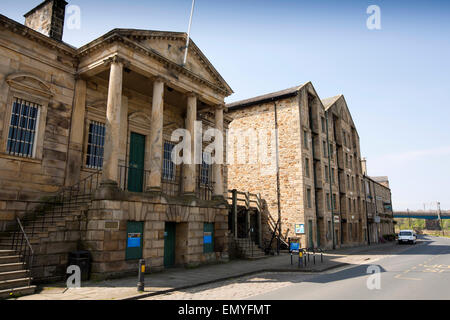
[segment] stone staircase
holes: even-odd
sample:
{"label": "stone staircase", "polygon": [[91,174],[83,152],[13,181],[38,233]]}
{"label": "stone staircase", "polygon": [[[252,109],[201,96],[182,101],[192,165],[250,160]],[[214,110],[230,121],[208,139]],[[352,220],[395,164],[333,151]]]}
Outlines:
{"label": "stone staircase", "polygon": [[254,241],[247,239],[239,239],[239,238],[234,240],[236,248],[240,254],[240,257],[246,259],[260,259],[266,257],[265,253],[264,252]]}
{"label": "stone staircase", "polygon": [[[26,216],[22,221],[23,227],[34,253],[31,274],[35,283],[59,281],[64,279],[68,260],[68,253],[78,250],[78,243],[81,238],[81,233],[84,228],[85,214],[91,202],[90,195],[71,196],[67,201],[48,205],[37,213]],[[24,278],[24,269],[30,267],[20,261],[18,252],[22,252],[26,245],[26,240],[17,241],[18,233],[16,229],[0,233],[0,253],[4,253],[0,258],[0,290],[5,289],[9,290],[9,283],[18,290],[12,294],[29,294],[34,292],[35,286],[19,287],[29,278]],[[0,292],[0,299],[10,297],[10,292],[5,296]],[[2,256],[4,261],[10,262],[2,265]],[[8,281],[4,285],[2,281]]]}
{"label": "stone staircase", "polygon": [[27,268],[25,263],[21,261],[21,256],[17,254],[14,250],[0,250],[0,299],[5,299],[18,296],[32,294],[35,292],[36,286],[31,285],[32,278],[30,276],[30,272]]}

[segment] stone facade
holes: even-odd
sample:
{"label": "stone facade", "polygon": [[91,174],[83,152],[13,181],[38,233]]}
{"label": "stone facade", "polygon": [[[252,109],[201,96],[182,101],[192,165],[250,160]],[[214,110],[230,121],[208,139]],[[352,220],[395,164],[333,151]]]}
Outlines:
{"label": "stone facade", "polygon": [[394,222],[392,206],[392,200],[391,191],[389,187],[389,183],[386,176],[381,180],[377,177],[370,177],[366,175],[364,176],[366,195],[367,209],[370,243],[378,243],[383,236],[393,235],[395,233],[394,226]]}
{"label": "stone facade", "polygon": [[[63,275],[69,252],[82,249],[90,250],[93,259],[92,272],[96,277],[110,277],[137,270],[137,259],[126,259],[127,243],[127,225],[134,222],[143,222],[141,257],[145,259],[150,271],[164,268],[166,224],[176,224],[174,251],[176,265],[190,265],[227,259],[228,244],[227,169],[225,164],[215,164],[205,168],[199,163],[191,165],[183,164],[164,169],[164,152],[176,129],[185,128],[194,136],[197,120],[205,133],[210,128],[223,129],[223,140],[230,120],[224,113],[224,98],[232,93],[231,89],[191,39],[187,64],[181,66],[187,34],[183,33],[116,29],[78,49],[63,43],[50,29],[62,32],[64,12],[65,1],[46,1],[26,15],[26,26],[0,15],[0,230],[7,231],[16,227],[16,217],[23,219],[26,231],[33,230],[30,240],[36,251],[35,278],[51,278]],[[36,106],[38,113],[31,150],[27,154],[11,151],[12,126],[16,99],[22,99],[19,105]],[[142,165],[137,172],[132,158],[133,134],[143,139],[136,152],[142,155]],[[211,228],[214,246],[210,251],[204,250],[204,236],[207,227]],[[44,218],[51,215],[61,205],[61,217],[50,220]],[[6,233],[0,237],[0,245],[12,239]],[[200,155],[210,143],[206,141],[200,147]],[[102,160],[94,165],[90,161],[94,156]],[[51,204],[49,200],[62,199],[62,203]],[[17,138],[14,143],[21,146],[24,142]],[[31,228],[38,224],[43,232]],[[214,155],[226,157],[226,151]]]}
{"label": "stone facade", "polygon": [[[281,237],[287,243],[291,237],[299,237],[303,247],[316,247],[329,248],[362,244],[367,243],[367,220],[362,169],[358,134],[343,95],[321,100],[310,82],[301,86],[226,105],[233,120],[230,125],[228,152],[234,154],[228,166],[228,188],[259,194],[267,203],[267,212],[262,218],[264,241],[269,241],[277,224],[279,210],[281,214]],[[267,163],[261,158],[250,160],[249,155],[261,154],[259,148],[263,148],[267,144],[269,162]],[[278,204],[277,185],[276,150],[278,145],[280,193]],[[304,225],[304,233],[296,233],[296,225]],[[278,144],[275,131],[278,127]]]}

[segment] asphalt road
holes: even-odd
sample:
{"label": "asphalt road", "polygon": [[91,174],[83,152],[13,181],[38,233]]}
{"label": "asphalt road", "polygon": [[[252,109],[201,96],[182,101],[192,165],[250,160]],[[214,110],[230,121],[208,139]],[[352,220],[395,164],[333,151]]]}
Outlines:
{"label": "asphalt road", "polygon": [[[426,236],[420,236],[417,244],[395,255],[381,259],[370,264],[346,267],[326,274],[314,275],[308,277],[300,276],[287,286],[247,298],[253,300],[277,300],[281,299],[294,300],[304,300],[355,299],[359,300],[380,299],[450,299],[450,239]],[[379,274],[368,273],[368,269],[379,270]],[[291,276],[295,278],[296,274]]]}

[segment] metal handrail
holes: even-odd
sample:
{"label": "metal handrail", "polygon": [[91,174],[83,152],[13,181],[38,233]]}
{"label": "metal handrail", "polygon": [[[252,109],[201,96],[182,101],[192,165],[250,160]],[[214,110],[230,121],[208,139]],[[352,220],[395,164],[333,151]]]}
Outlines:
{"label": "metal handrail", "polygon": [[[28,286],[30,286],[31,282],[31,275],[33,264],[34,251],[32,247],[28,237],[18,216],[16,219],[22,233],[22,237],[26,238],[25,239],[31,254],[28,260],[27,258],[26,259],[27,254],[25,249],[23,253],[23,258],[24,262],[28,264],[28,271],[29,275],[28,280]],[[22,255],[22,245],[19,252],[19,255]],[[27,260],[29,261],[27,263],[26,260]]]}

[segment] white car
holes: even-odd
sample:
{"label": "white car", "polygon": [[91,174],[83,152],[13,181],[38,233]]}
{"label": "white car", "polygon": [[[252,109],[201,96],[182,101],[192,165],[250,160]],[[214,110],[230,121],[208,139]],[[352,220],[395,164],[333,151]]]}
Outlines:
{"label": "white car", "polygon": [[409,243],[416,244],[417,237],[414,231],[412,230],[402,230],[399,232],[398,239],[398,243],[400,244],[405,243]]}

